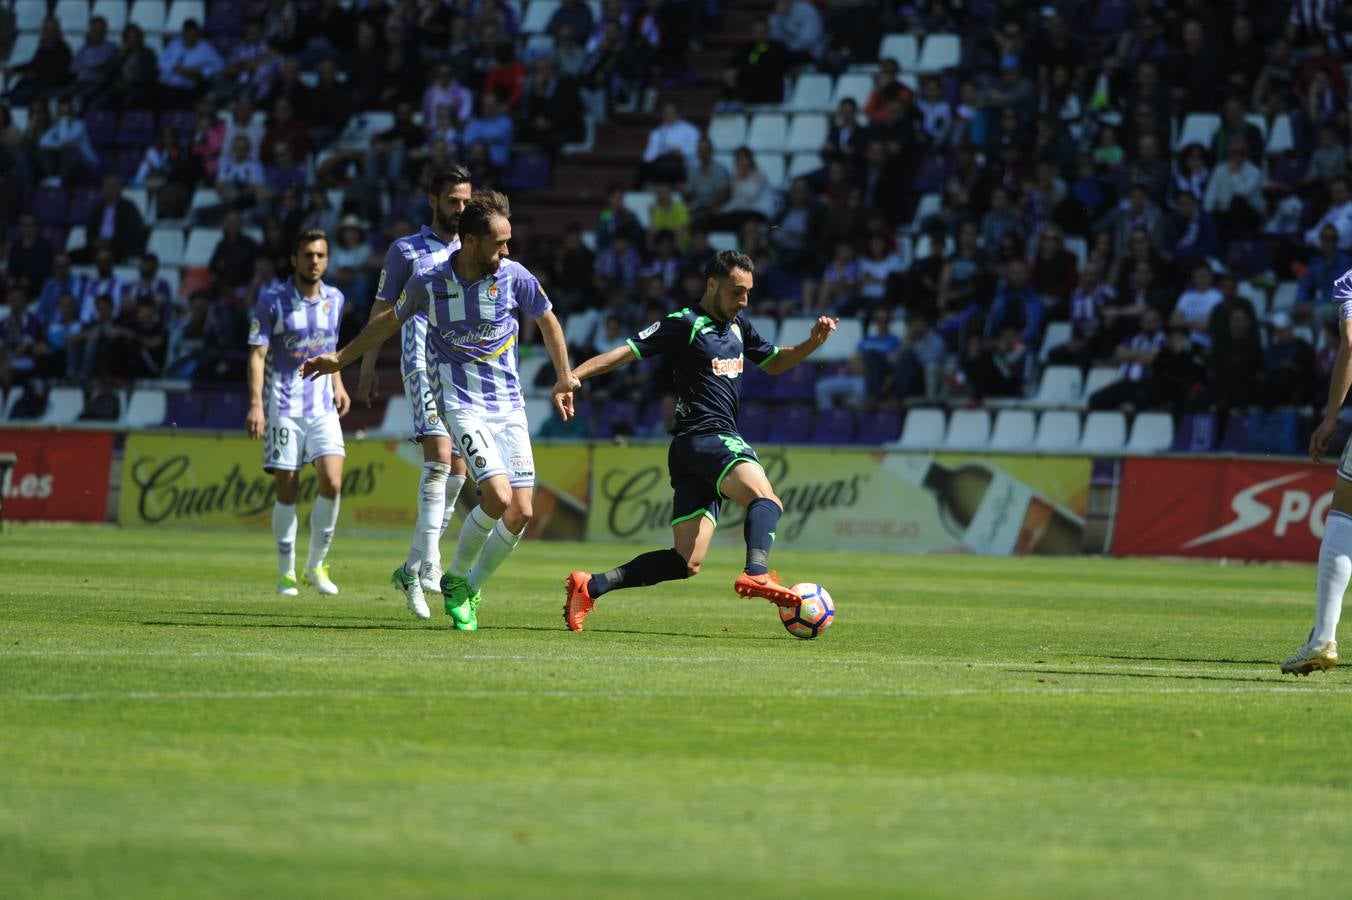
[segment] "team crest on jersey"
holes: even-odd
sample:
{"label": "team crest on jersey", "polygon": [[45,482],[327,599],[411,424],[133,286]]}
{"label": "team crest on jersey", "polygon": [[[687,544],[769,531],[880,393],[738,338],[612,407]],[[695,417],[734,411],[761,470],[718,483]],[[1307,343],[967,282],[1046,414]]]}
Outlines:
{"label": "team crest on jersey", "polygon": [[490,300],[496,301],[498,297],[498,286],[495,279],[488,287],[487,291],[487,295]]}
{"label": "team crest on jersey", "polygon": [[386,280],[386,270],[382,268],[379,275],[376,293],[378,294],[383,290]]}
{"label": "team crest on jersey", "polygon": [[331,314],[332,310],[332,303],[329,301],[324,301],[321,306],[321,309],[324,315],[327,316]]}
{"label": "team crest on jersey", "polygon": [[252,339],[257,337],[261,332],[261,323],[257,318],[253,318],[251,323],[250,332],[250,338]]}
{"label": "team crest on jersey", "polygon": [[486,464],[486,459],[482,456],[476,456],[474,462],[475,466],[478,468],[483,468]]}
{"label": "team crest on jersey", "polygon": [[713,370],[715,375],[723,377],[734,378],[739,377],[743,370],[743,358],[740,356],[735,358],[723,359],[715,358],[711,360]]}
{"label": "team crest on jersey", "polygon": [[660,322],[654,322],[639,332],[638,339],[646,339],[652,336],[660,328]]}
{"label": "team crest on jersey", "polygon": [[743,340],[742,333],[739,325],[735,321],[731,326],[731,330],[740,343]]}
{"label": "team crest on jersey", "polygon": [[428,415],[427,419],[429,424],[435,426],[438,422],[437,414],[433,413]]}

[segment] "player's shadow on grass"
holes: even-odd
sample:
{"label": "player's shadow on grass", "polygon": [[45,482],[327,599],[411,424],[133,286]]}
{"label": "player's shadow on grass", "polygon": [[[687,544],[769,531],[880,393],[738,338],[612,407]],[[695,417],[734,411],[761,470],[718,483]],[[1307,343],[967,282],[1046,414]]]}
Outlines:
{"label": "player's shadow on grass", "polygon": [[[607,628],[587,628],[590,633],[648,636],[658,636],[737,641],[783,641],[779,636],[767,635],[745,635],[728,633],[724,634],[690,633]],[[527,631],[538,631],[559,632],[562,628],[539,626],[510,625],[506,626],[483,626],[480,630]]]}
{"label": "player's shadow on grass", "polygon": [[1263,659],[1257,660],[1249,659],[1174,657],[1140,656],[1124,655],[1090,655],[1091,658],[1097,658],[1126,661],[1155,662],[1203,663],[1245,665],[1276,665],[1276,661],[1269,659]]}
{"label": "player's shadow on grass", "polygon": [[1190,681],[1197,680],[1250,684],[1255,683],[1271,683],[1294,684],[1290,681],[1284,681],[1279,678],[1258,676],[1244,678],[1228,676],[1200,674],[1170,673],[1158,673],[1039,668],[1009,669],[1004,671],[1020,674],[1113,677],[1148,679],[1161,679]]}
{"label": "player's shadow on grass", "polygon": [[168,614],[187,616],[231,616],[249,618],[263,618],[286,619],[295,621],[310,620],[342,621],[365,622],[370,620],[367,616],[347,615],[333,615],[311,614],[300,612],[259,612],[216,610],[172,610]]}
{"label": "player's shadow on grass", "polygon": [[148,620],[138,623],[144,626],[163,627],[235,628],[246,629],[279,629],[283,628],[296,629],[368,631],[395,631],[412,632],[430,630],[417,625],[363,624],[345,625],[298,621],[290,622],[270,622],[256,623],[197,621],[170,621]]}

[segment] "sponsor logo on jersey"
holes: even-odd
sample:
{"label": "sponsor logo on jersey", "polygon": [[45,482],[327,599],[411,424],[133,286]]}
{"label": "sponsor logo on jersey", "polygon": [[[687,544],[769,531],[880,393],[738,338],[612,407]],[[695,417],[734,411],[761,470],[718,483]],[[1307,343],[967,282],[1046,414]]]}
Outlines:
{"label": "sponsor logo on jersey", "polygon": [[735,335],[739,342],[743,340],[742,332],[739,325],[735,322],[731,326],[731,332]]}
{"label": "sponsor logo on jersey", "polygon": [[743,371],[743,359],[740,355],[739,357],[725,359],[715,358],[711,360],[713,371],[716,376],[735,378],[739,376]]}
{"label": "sponsor logo on jersey", "polygon": [[514,457],[509,460],[509,466],[516,470],[521,470],[528,474],[533,473],[533,459],[525,457]]}
{"label": "sponsor logo on jersey", "polygon": [[639,332],[638,337],[641,340],[651,337],[660,328],[660,322],[654,322]]}

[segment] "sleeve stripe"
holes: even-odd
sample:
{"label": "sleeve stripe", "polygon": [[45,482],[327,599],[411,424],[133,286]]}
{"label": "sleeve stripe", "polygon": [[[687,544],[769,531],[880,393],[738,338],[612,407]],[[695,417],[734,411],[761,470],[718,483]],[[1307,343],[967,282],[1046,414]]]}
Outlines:
{"label": "sleeve stripe", "polygon": [[633,354],[636,360],[641,360],[642,356],[640,351],[635,343],[632,339],[628,339],[626,342]]}
{"label": "sleeve stripe", "polygon": [[757,364],[759,368],[763,368],[768,364],[780,353],[780,349],[777,345],[773,349],[772,353],[759,363]]}

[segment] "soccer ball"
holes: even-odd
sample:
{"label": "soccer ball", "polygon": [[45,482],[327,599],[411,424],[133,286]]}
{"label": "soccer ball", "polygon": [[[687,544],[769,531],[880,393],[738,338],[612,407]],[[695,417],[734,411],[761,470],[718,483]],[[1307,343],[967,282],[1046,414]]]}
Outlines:
{"label": "soccer ball", "polygon": [[778,611],[782,622],[789,633],[800,639],[813,639],[829,628],[834,619],[835,609],[831,596],[823,586],[810,583],[798,583],[789,588],[803,599],[798,608],[780,607]]}

